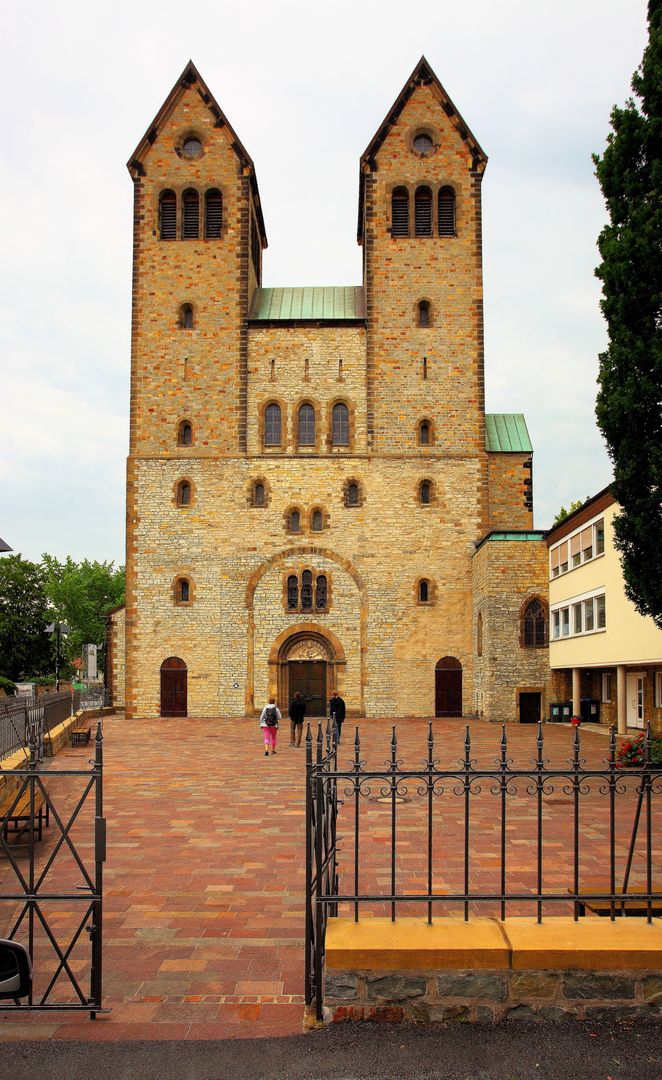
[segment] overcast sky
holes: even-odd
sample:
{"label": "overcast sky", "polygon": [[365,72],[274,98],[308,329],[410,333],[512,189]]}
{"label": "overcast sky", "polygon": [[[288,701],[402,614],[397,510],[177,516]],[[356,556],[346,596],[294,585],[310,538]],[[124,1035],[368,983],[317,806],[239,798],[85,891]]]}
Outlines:
{"label": "overcast sky", "polygon": [[0,146],[2,265],[2,423],[0,536],[30,559],[42,554],[124,562],[124,477],[128,438],[132,185],[125,164],[190,57],[195,63],[256,164],[269,243],[264,260],[264,285],[360,284],[361,268],[356,236],[358,160],[423,53],[489,157],[483,188],[487,411],[525,413],[534,448],[535,526],[546,529],[561,505],[593,494],[611,481],[611,467],[593,418],[597,356],[607,341],[598,298],[596,238],[606,217],[590,155],[603,150],[612,105],[625,102],[646,41],[646,0],[464,0],[289,2],[70,0],[2,0],[1,71],[4,132]]}

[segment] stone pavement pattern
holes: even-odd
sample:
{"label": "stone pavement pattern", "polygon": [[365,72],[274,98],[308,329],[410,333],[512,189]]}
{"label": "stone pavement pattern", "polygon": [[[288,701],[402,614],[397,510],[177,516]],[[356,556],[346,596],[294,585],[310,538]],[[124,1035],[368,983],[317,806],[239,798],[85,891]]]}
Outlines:
{"label": "stone pavement pattern", "polygon": [[[104,811],[108,821],[108,857],[104,877],[104,1000],[113,1012],[90,1022],[85,1013],[0,1013],[0,1039],[204,1039],[282,1036],[301,1032],[303,1017],[304,924],[305,748],[290,749],[284,724],[281,728],[277,755],[265,758],[257,722],[205,719],[130,721],[119,715],[104,721]],[[497,887],[492,806],[487,800],[473,814],[472,857],[476,879]],[[399,888],[421,887],[424,853],[418,842],[419,822],[404,823],[398,850]],[[370,803],[363,838],[373,840],[365,880],[373,886],[389,878],[382,857],[388,808]],[[509,883],[532,883],[532,809],[530,805],[513,818],[519,853],[510,870]],[[566,848],[570,818],[562,804],[550,808],[555,818],[550,860],[551,881],[568,882]],[[361,722],[362,754],[375,766],[388,759],[392,722],[365,720]],[[413,765],[426,756],[427,722],[420,720],[398,721],[399,755]],[[463,755],[464,722],[437,720],[433,723],[440,757],[450,764]],[[497,757],[500,727],[474,723],[475,753],[485,764]],[[585,874],[600,877],[600,864],[593,866],[591,843],[604,840],[606,816],[597,805],[596,820],[586,822]],[[535,728],[508,726],[511,753],[523,763],[535,755]],[[560,762],[570,756],[572,735],[567,728],[546,726],[546,755]],[[450,888],[456,888],[459,852],[448,842],[435,863]],[[604,734],[584,734],[582,754],[597,765],[608,749]],[[82,766],[89,759],[89,750],[75,748],[61,753],[51,767],[56,770]],[[443,809],[445,830],[460,821],[460,799]],[[346,723],[340,762],[351,757],[350,723]],[[62,911],[57,922],[63,937],[71,924],[72,912]],[[44,851],[54,842],[51,827]],[[619,839],[622,852],[627,829]],[[3,885],[8,870],[0,868]]]}

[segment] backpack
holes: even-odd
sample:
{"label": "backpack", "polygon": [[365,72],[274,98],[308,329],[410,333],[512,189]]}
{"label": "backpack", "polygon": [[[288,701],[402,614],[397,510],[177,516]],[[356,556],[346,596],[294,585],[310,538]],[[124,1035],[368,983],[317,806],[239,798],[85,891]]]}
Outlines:
{"label": "backpack", "polygon": [[274,706],[270,706],[266,711],[265,718],[266,726],[273,727],[278,726],[277,710]]}

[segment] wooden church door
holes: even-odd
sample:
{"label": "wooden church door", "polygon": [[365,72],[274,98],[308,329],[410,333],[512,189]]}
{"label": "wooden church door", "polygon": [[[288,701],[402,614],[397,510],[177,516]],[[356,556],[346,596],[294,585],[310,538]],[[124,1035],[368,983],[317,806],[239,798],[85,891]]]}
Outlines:
{"label": "wooden church door", "polygon": [[187,666],[180,658],[170,657],[164,661],[161,667],[161,707],[160,716],[165,717],[187,717]]}
{"label": "wooden church door", "polygon": [[462,665],[456,658],[448,656],[438,660],[435,671],[435,717],[462,717]]}

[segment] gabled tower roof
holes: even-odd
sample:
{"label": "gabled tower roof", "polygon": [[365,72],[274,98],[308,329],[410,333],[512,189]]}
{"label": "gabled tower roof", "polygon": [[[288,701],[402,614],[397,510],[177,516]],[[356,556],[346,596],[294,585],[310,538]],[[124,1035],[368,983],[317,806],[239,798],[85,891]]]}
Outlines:
{"label": "gabled tower roof", "polygon": [[430,86],[441,107],[452,123],[461,139],[467,144],[473,158],[473,169],[487,163],[487,156],[466,124],[424,56],[422,56],[377,132],[360,159],[360,179],[358,229],[358,242],[362,241],[362,225],[365,183],[364,179],[365,173],[375,171],[376,167],[375,157],[391,129],[398,119],[405,105],[417,88],[423,85]]}
{"label": "gabled tower roof", "polygon": [[242,166],[249,171],[251,186],[255,199],[259,228],[266,248],[266,236],[254,163],[191,60],[190,60],[126,165],[133,177],[145,174],[144,161],[164,124],[185,93],[195,86],[201,99],[213,117],[215,127],[224,131],[226,137]]}

